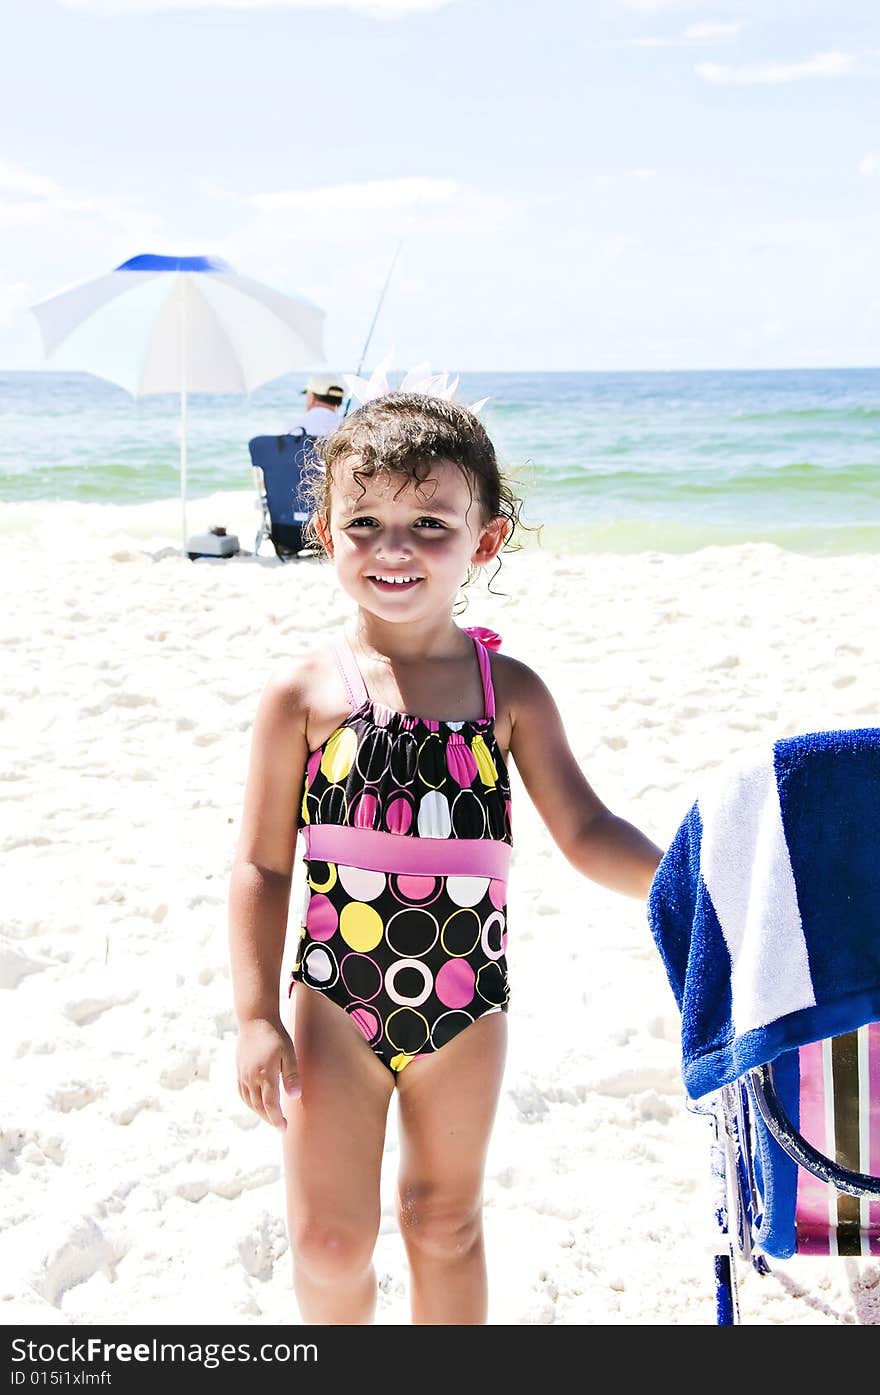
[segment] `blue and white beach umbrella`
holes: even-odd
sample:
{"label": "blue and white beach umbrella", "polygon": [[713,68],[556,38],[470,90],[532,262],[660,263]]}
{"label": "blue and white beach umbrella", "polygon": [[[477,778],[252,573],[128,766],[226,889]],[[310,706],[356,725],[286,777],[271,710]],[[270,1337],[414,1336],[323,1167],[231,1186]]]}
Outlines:
{"label": "blue and white beach umbrella", "polygon": [[226,261],[208,256],[170,257],[147,254],[133,257],[107,274],[82,282],[31,307],[40,327],[46,355],[54,368],[89,372],[119,385],[135,396],[171,392],[180,393],[180,473],[183,551],[187,549],[186,504],[186,414],[188,393],[200,392],[245,394],[283,374],[324,362],[322,310],[305,299],[290,296],[235,272]]}

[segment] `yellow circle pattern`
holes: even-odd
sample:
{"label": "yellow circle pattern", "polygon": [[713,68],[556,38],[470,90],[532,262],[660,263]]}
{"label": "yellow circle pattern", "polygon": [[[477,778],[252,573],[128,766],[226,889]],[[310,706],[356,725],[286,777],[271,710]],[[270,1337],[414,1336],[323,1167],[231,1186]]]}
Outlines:
{"label": "yellow circle pattern", "polygon": [[332,863],[327,864],[328,871],[327,878],[322,882],[318,881],[312,876],[311,871],[308,877],[308,884],[310,888],[316,892],[325,893],[331,890],[336,883],[337,879],[337,870],[336,865]]}
{"label": "yellow circle pattern", "polygon": [[345,779],[352,767],[357,753],[358,743],[357,733],[351,728],[343,727],[334,732],[326,744],[320,765],[321,771],[330,783],[337,783]]}
{"label": "yellow circle pattern", "polygon": [[374,949],[382,940],[384,928],[382,918],[374,908],[361,902],[353,901],[344,906],[339,917],[339,930],[343,938],[350,948],[358,952],[368,952]]}
{"label": "yellow circle pattern", "polygon": [[471,747],[481,781],[486,787],[494,788],[498,779],[498,773],[492,756],[482,736],[477,733],[472,740]]}

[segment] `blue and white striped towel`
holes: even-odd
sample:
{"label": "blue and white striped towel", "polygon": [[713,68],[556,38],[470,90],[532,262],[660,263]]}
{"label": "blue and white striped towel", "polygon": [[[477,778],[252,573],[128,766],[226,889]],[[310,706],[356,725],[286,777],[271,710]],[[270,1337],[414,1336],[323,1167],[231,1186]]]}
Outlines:
{"label": "blue and white striped towel", "polygon": [[648,897],[648,920],[682,1016],[682,1076],[688,1094],[695,1100],[742,1075],[746,1070],[805,1043],[845,1032],[880,1018],[880,728],[816,732],[787,738],[726,766],[690,809],[660,864]]}

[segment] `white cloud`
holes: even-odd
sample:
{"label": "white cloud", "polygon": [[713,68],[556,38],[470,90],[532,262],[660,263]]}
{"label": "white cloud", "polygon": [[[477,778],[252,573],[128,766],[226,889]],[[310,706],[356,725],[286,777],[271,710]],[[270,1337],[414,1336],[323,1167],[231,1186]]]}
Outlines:
{"label": "white cloud", "polygon": [[733,39],[739,34],[741,27],[738,23],[702,23],[689,26],[679,35],[662,37],[658,36],[635,38],[624,41],[627,46],[657,48],[694,47],[707,44],[723,42]]}
{"label": "white cloud", "polygon": [[379,181],[354,182],[331,186],[256,194],[247,197],[244,202],[262,212],[288,209],[332,218],[359,212],[370,212],[382,210],[411,211],[425,204],[441,205],[451,203],[463,192],[464,187],[455,181],[424,177],[406,177]]}
{"label": "white cloud", "polygon": [[138,199],[125,195],[98,195],[62,186],[39,173],[6,163],[0,166],[0,262],[6,277],[0,284],[0,358],[4,368],[38,368],[45,362],[35,319],[28,311],[31,305],[71,284],[106,271],[138,252],[181,252],[180,244],[169,246],[169,231],[164,220],[142,206]]}
{"label": "white cloud", "polygon": [[698,64],[695,69],[697,75],[709,82],[728,85],[780,84],[810,78],[833,78],[845,76],[854,70],[857,60],[855,55],[830,50],[798,63],[764,63],[740,65]]}
{"label": "white cloud", "polygon": [[824,255],[840,246],[841,242],[847,240],[845,220],[832,217],[824,218],[793,218],[769,220],[742,229],[740,240],[753,252],[791,251],[795,249],[800,252],[819,252]]}
{"label": "white cloud", "polygon": [[696,42],[721,40],[735,37],[740,31],[742,26],[738,23],[732,22],[705,22],[689,26],[684,32],[683,38],[688,41]]}
{"label": "white cloud", "polygon": [[135,197],[123,195],[94,195],[61,186],[39,174],[15,166],[3,165],[0,171],[0,263],[17,278],[14,284],[34,283],[40,296],[59,288],[54,278],[79,279],[106,269],[133,255],[133,251],[164,250],[156,244],[168,237],[164,220],[144,209]]}
{"label": "white cloud", "polygon": [[[71,260],[71,247],[94,238],[96,247],[101,248],[109,240],[119,243],[123,257],[131,255],[124,247],[154,239],[164,226],[164,222],[145,212],[134,199],[117,195],[97,198],[59,191],[57,195],[41,199],[0,200],[0,234],[27,233],[26,255],[29,263],[36,262],[35,247],[42,244],[60,249],[66,245],[67,259]],[[8,267],[11,262],[0,252],[0,257]]]}
{"label": "white cloud", "polygon": [[0,197],[22,195],[29,197],[50,197],[61,193],[60,187],[53,181],[43,176],[31,173],[12,163],[0,161]]}
{"label": "white cloud", "polygon": [[412,272],[437,272],[437,243],[446,239],[445,259],[472,258],[474,245],[490,244],[517,211],[515,203],[455,180],[413,176],[399,179],[343,183],[297,190],[283,190],[253,194],[240,200],[247,213],[246,221],[225,239],[223,255],[240,265],[275,265],[289,274],[292,248],[300,275],[306,283],[331,283],[340,275],[349,280],[346,268],[388,257],[402,236],[415,247],[410,267]]}
{"label": "white cloud", "polygon": [[297,190],[264,191],[241,200],[245,221],[213,249],[240,270],[290,293],[305,294],[327,312],[327,348],[330,359],[348,364],[356,361],[394,256],[399,253],[372,349],[377,353],[394,342],[401,362],[442,355],[450,365],[459,359],[464,326],[526,273],[523,247],[533,250],[524,231],[521,205],[458,180],[412,176],[395,180],[368,181]]}
{"label": "white cloud", "polygon": [[284,8],[291,9],[331,10],[342,8],[377,19],[392,18],[408,14],[431,12],[460,0],[58,0],[65,8],[107,16],[122,16],[136,14],[213,9],[251,10]]}
{"label": "white cloud", "polygon": [[880,163],[880,158],[875,152],[870,152],[864,156],[859,166],[859,172],[864,176],[868,177],[873,175],[877,170]]}
{"label": "white cloud", "polygon": [[625,8],[641,13],[659,13],[665,11],[697,7],[702,0],[620,0]]}
{"label": "white cloud", "polygon": [[605,240],[599,244],[597,250],[600,255],[608,260],[617,260],[638,245],[636,239],[629,235],[623,234]]}
{"label": "white cloud", "polygon": [[623,181],[642,182],[656,179],[659,173],[656,169],[644,167],[646,168],[634,168],[600,173],[595,176],[596,185],[602,186]]}

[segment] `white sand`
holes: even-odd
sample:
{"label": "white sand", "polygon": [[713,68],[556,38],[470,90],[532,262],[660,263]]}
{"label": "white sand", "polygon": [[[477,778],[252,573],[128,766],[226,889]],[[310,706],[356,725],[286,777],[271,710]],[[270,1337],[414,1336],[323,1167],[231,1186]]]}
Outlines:
{"label": "white sand", "polygon": [[[226,941],[226,895],[255,703],[270,669],[349,613],[328,566],[248,559],[194,564],[159,550],[177,540],[174,506],[102,512],[40,506],[5,515],[2,730],[4,891],[0,981],[5,1046],[0,1168],[0,1323],[297,1323],[290,1281],[279,1136],[243,1107],[237,1097]],[[714,1322],[707,1122],[687,1112],[679,1070],[678,1014],[641,905],[586,883],[562,860],[519,786],[514,789],[515,851],[510,895],[511,1051],[487,1175],[485,1207],[493,1324],[710,1324]],[[497,627],[509,651],[538,667],[558,697],[576,752],[599,795],[666,845],[697,792],[702,773],[745,745],[816,728],[877,725],[880,660],[867,631],[876,607],[877,558],[814,560],[756,546],[688,555],[581,558],[531,550],[506,559],[495,595],[476,589],[465,621]],[[740,1297],[746,1323],[835,1324],[880,1322],[880,1265],[875,1261],[800,1261],[745,1275]],[[397,1146],[392,1108],[378,1256],[381,1323],[408,1322],[406,1268],[392,1203]],[[237,524],[243,545],[253,542],[250,499]],[[222,499],[206,522],[246,504]]]}

